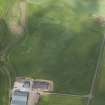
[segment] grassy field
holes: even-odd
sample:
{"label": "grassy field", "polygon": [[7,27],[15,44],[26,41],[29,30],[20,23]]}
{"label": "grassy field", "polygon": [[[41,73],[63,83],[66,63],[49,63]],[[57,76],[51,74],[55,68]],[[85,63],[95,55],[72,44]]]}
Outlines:
{"label": "grassy field", "polygon": [[9,99],[8,101],[9,97],[8,99],[9,89],[8,91],[9,85],[8,76],[6,74],[3,68],[0,67],[0,105],[8,105]]}
{"label": "grassy field", "polygon": [[[2,67],[5,65],[5,61],[3,57],[2,58],[3,53],[5,56],[4,51],[7,47],[8,45],[11,41],[12,40],[10,32],[8,29],[6,22],[2,19],[1,21],[0,19],[0,105],[8,105],[9,100],[8,99],[8,95],[9,89],[8,91],[9,87],[9,81],[8,76],[5,71]],[[10,74],[14,71],[9,70],[11,71],[7,71],[11,73]]]}
{"label": "grassy field", "polygon": [[[103,29],[100,24],[97,20],[93,18],[92,14],[97,14],[99,15],[105,13],[101,6],[99,6],[99,0],[69,0],[43,0],[43,2],[34,3],[34,4],[30,3],[28,6],[28,19],[25,33],[25,38],[20,42],[16,45],[12,46],[14,47],[8,54],[10,58],[8,68],[9,72],[12,72],[11,68],[15,70],[18,76],[29,76],[35,78],[49,79],[54,81],[55,92],[65,93],[80,94],[88,94],[91,86],[91,82],[95,71],[98,56],[103,34]],[[0,0],[0,100],[0,105],[7,105],[8,101],[8,90],[9,86],[8,82],[8,78],[6,74],[1,67],[7,62],[1,61],[1,53],[14,39],[14,38],[9,29],[5,20],[9,17],[5,17],[10,9],[6,9],[12,5],[12,0]],[[85,105],[86,100],[79,97],[57,96],[47,96],[42,98],[41,99],[39,105],[45,104],[50,105]],[[104,70],[101,75],[100,83],[99,84],[99,88],[95,99],[94,100],[93,105],[105,105],[104,98],[105,94],[104,93]],[[100,5],[104,5],[101,2]],[[11,63],[13,67],[10,67]],[[99,11],[102,10],[102,12]],[[2,17],[6,19],[1,18]]]}
{"label": "grassy field", "polygon": [[52,95],[47,96],[41,97],[41,99],[38,105],[86,105],[86,103],[87,99],[78,97],[66,96]]}
{"label": "grassy field", "polygon": [[102,68],[100,69],[102,69],[98,77],[97,81],[97,85],[95,93],[95,97],[94,97],[91,105],[105,105],[105,47],[104,50],[104,56],[102,64]]}
{"label": "grassy field", "polygon": [[0,0],[0,18],[2,15],[3,17],[6,12],[7,14],[7,9],[9,1],[10,0]]}
{"label": "grassy field", "polygon": [[105,0],[100,0],[99,5],[99,9],[97,13],[97,14],[101,16],[105,16],[104,13],[105,15]]}
{"label": "grassy field", "polygon": [[0,51],[4,50],[7,46],[10,41],[12,40],[12,36],[5,21],[4,19],[0,19]]}
{"label": "grassy field", "polygon": [[13,6],[13,3],[17,0],[0,0],[0,18],[3,17],[3,18],[7,18],[7,15],[10,10],[11,7],[11,3]]}
{"label": "grassy field", "polygon": [[58,92],[66,93],[81,94],[87,94],[89,91],[94,72],[95,72],[96,65],[100,46],[103,33],[103,30],[99,22],[98,22],[94,19],[93,18],[91,14],[93,12],[96,7],[93,10],[93,11],[89,11],[89,8],[85,8],[84,3],[83,5],[80,1],[78,6],[76,3],[73,10],[73,8],[70,3],[62,1],[63,2],[59,1],[53,2],[53,1],[43,6],[42,4],[35,5],[33,4],[29,4],[29,11],[31,10],[32,11],[28,16],[27,31],[25,34],[25,39],[14,48],[10,53],[10,63],[12,63],[16,71],[17,75],[22,75],[29,76],[35,78],[40,78],[53,80],[55,85],[55,91]]}

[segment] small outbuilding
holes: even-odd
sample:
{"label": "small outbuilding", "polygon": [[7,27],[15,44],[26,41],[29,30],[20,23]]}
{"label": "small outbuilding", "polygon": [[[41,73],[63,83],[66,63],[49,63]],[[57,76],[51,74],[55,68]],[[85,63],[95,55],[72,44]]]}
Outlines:
{"label": "small outbuilding", "polygon": [[11,105],[28,105],[28,102],[29,92],[25,92],[16,90],[17,91],[14,91],[13,95],[12,93],[11,101]]}

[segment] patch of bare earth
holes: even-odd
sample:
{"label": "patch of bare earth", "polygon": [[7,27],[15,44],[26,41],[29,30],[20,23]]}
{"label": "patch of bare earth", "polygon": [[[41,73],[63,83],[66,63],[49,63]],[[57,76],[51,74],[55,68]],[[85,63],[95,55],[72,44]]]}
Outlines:
{"label": "patch of bare earth", "polygon": [[[24,29],[26,25],[26,22],[27,18],[26,20],[27,16],[27,4],[26,0],[23,0],[21,1],[15,5],[14,6],[12,9],[12,13],[11,13],[13,18],[9,21],[9,27],[12,33],[20,34],[24,32]],[[15,19],[18,18],[19,18],[19,20]]]}

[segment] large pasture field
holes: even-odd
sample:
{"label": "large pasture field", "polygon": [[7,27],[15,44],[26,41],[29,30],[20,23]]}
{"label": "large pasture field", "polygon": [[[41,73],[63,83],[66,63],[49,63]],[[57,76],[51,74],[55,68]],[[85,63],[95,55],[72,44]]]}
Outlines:
{"label": "large pasture field", "polygon": [[[0,0],[0,105],[8,105],[9,100],[10,76],[12,80],[16,76],[25,76],[34,78],[39,79],[48,79],[54,81],[54,92],[59,93],[66,93],[72,95],[80,95],[78,96],[68,96],[52,95],[46,96],[41,98],[39,105],[87,105],[87,99],[80,96],[83,95],[88,95],[90,91],[91,86],[93,77],[96,70],[97,61],[99,56],[100,48],[103,38],[102,40],[104,34],[104,30],[101,23],[94,16],[98,15],[104,16],[104,0],[48,0],[38,1],[32,0],[28,0],[27,13],[27,20],[26,25],[24,28],[25,32],[19,35],[11,33],[8,23],[9,19],[12,19],[11,14],[11,9],[14,2],[16,1],[21,2],[18,0]],[[97,81],[97,86],[95,94],[95,98],[93,98],[92,105],[105,105],[105,88],[104,78],[105,74],[104,66],[103,64],[102,70]],[[5,51],[6,47],[8,50]],[[14,44],[15,40],[17,42]],[[9,50],[9,46],[11,46]],[[104,60],[103,63],[104,65]]]}
{"label": "large pasture field", "polygon": [[63,1],[57,1],[55,2],[51,1],[53,2],[49,2],[45,5],[39,4],[33,4],[29,3],[28,10],[28,19],[25,36],[24,40],[23,40],[12,49],[9,54],[9,60],[13,65],[14,69],[16,72],[18,76],[24,75],[29,77],[38,78],[49,79],[54,81],[55,89],[56,92],[68,93],[77,94],[88,94],[91,86],[91,82],[95,71],[101,43],[102,40],[103,30],[99,22],[92,17],[91,12],[93,12],[85,8],[83,4],[79,2],[81,6],[81,11],[77,10],[80,9],[77,4],[76,6],[75,4],[75,9],[73,9],[70,3]]}

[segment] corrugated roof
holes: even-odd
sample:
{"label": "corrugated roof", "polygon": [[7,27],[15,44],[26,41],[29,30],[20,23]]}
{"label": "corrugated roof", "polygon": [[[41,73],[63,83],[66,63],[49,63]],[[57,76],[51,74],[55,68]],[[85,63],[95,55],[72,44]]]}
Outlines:
{"label": "corrugated roof", "polygon": [[29,93],[27,92],[16,91],[15,93],[14,91],[14,95],[12,97],[11,105],[27,105],[28,97]]}

